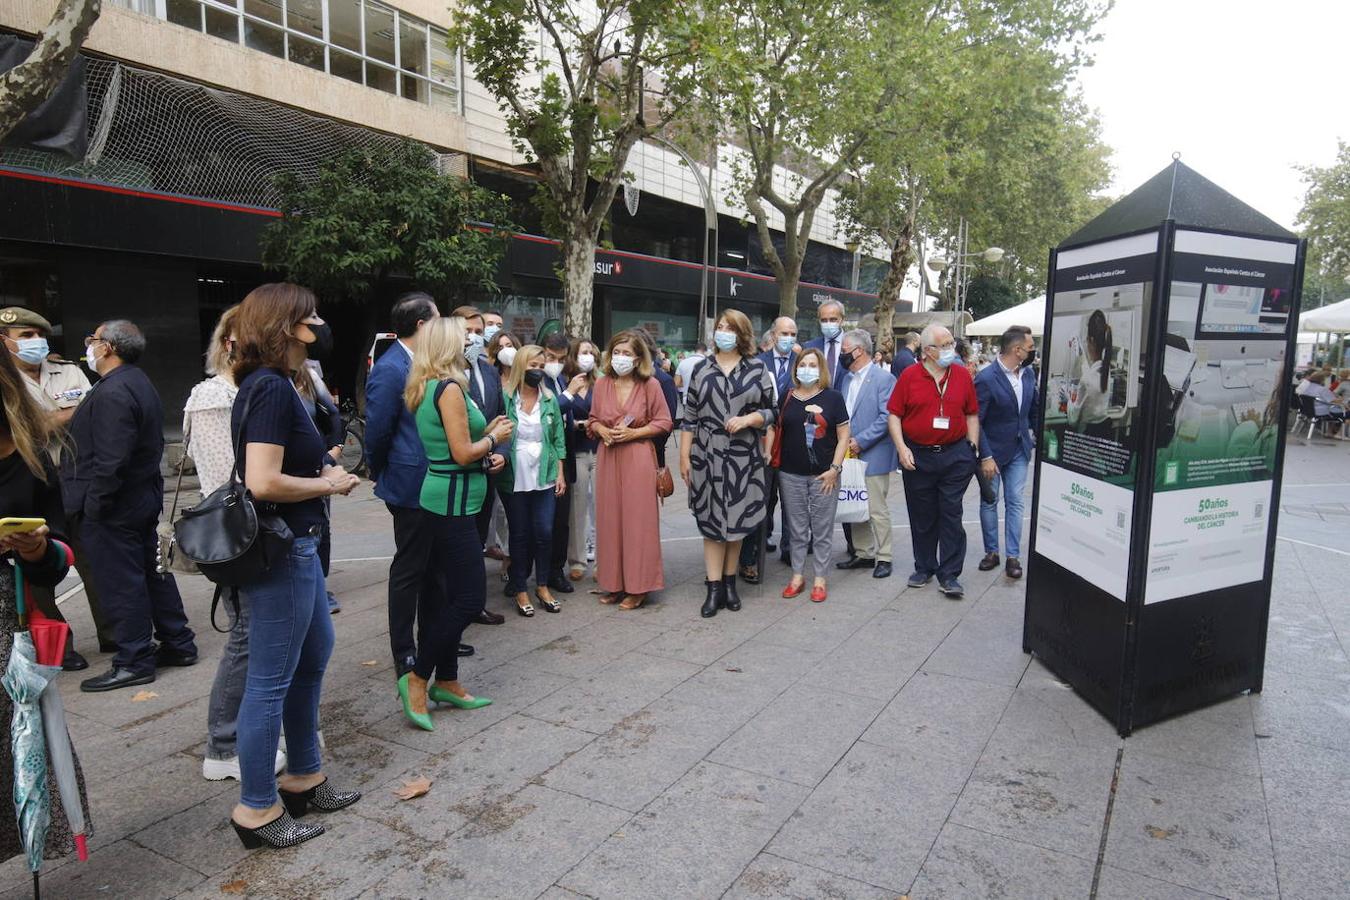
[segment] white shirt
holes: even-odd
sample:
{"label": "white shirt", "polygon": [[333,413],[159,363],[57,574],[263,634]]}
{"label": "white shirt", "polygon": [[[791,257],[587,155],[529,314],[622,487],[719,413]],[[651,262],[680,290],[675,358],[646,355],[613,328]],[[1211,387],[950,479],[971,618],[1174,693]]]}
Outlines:
{"label": "white shirt", "polygon": [[685,401],[693,369],[706,358],[696,354],[692,354],[682,359],[676,369],[676,376],[680,381],[680,392],[681,402]]}
{"label": "white shirt", "polygon": [[1020,413],[1020,408],[1023,402],[1023,383],[1020,366],[1010,370],[1004,366],[1002,359],[1000,357],[997,361],[998,366],[1008,380],[1016,398],[1017,409]]}
{"label": "white shirt", "polygon": [[526,412],[518,397],[516,406],[517,418],[513,447],[514,491],[540,491],[539,472],[542,452],[543,432],[541,419],[542,411],[542,395],[536,399],[533,411]]}
{"label": "white shirt", "polygon": [[874,366],[870,361],[862,369],[851,373],[846,400],[846,407],[848,414],[852,418],[860,390],[869,370]]}

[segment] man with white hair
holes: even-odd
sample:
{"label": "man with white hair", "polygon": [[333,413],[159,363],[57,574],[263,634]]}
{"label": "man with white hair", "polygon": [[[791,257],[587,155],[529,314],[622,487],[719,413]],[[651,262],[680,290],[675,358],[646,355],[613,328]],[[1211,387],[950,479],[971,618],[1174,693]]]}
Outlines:
{"label": "man with white hair", "polygon": [[849,452],[865,462],[870,522],[852,527],[856,554],[836,565],[841,569],[871,568],[873,578],[887,578],[892,572],[891,521],[888,500],[890,477],[898,464],[895,448],[889,438],[887,403],[897,379],[882,366],[872,363],[872,337],[866,330],[856,329],[843,334],[841,362],[846,374],[837,389],[843,394],[850,421]]}
{"label": "man with white hair", "polygon": [[888,402],[889,430],[901,464],[916,569],[907,582],[910,587],[923,587],[937,574],[941,593],[956,600],[965,593],[959,581],[966,551],[966,536],[962,520],[962,499],[976,468],[980,430],[977,396],[972,377],[957,355],[955,339],[947,328],[930,324],[921,334],[920,364],[909,367],[899,378]]}

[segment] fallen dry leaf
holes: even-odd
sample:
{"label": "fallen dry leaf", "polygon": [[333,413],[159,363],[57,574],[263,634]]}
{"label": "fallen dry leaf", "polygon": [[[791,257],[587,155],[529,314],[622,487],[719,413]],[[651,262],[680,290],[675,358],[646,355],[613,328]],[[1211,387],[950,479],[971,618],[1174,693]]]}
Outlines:
{"label": "fallen dry leaf", "polygon": [[368,660],[361,663],[362,666],[370,667],[374,667],[378,665],[378,660]]}
{"label": "fallen dry leaf", "polygon": [[1175,828],[1161,828],[1151,825],[1146,825],[1144,830],[1150,837],[1161,840],[1169,838],[1177,834],[1179,830]]}
{"label": "fallen dry leaf", "polygon": [[144,702],[158,697],[159,696],[156,692],[145,690],[143,690],[136,693],[130,698],[132,702]]}
{"label": "fallen dry leaf", "polygon": [[223,884],[219,887],[221,892],[227,894],[244,894],[248,887],[248,882],[244,880],[234,880]]}
{"label": "fallen dry leaf", "polygon": [[393,789],[393,793],[400,799],[406,801],[424,795],[429,792],[432,784],[431,780],[425,776],[417,776],[404,782],[402,786]]}
{"label": "fallen dry leaf", "polygon": [[743,669],[739,667],[727,667],[725,671],[732,673],[742,673]]}

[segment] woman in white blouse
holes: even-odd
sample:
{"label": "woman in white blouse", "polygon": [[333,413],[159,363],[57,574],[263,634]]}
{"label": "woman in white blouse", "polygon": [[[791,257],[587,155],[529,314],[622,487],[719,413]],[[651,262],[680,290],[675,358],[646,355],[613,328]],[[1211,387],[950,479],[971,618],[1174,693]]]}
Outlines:
{"label": "woman in white blouse", "polygon": [[[238,306],[225,310],[214,330],[206,355],[205,369],[209,377],[194,387],[185,406],[183,428],[186,450],[196,466],[203,497],[228,482],[234,461],[230,422],[233,404],[238,390],[230,375],[233,339],[232,324]],[[241,591],[239,615],[232,628],[211,689],[208,710],[208,739],[202,770],[204,778],[212,781],[241,777],[236,747],[236,722],[244,691],[248,665],[248,612],[247,593]],[[278,749],[275,767],[279,773],[285,765],[285,751]]]}

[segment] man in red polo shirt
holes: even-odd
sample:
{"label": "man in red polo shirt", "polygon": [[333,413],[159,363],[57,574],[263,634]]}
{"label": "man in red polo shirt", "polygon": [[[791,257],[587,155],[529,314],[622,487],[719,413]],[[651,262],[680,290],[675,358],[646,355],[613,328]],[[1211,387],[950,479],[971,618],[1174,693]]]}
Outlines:
{"label": "man in red polo shirt", "polygon": [[966,535],[962,520],[962,499],[976,468],[979,427],[977,396],[970,373],[958,358],[952,333],[940,325],[929,325],[921,334],[920,364],[907,367],[899,377],[888,403],[888,429],[899,454],[916,569],[907,582],[909,587],[923,587],[937,574],[941,593],[956,600],[964,595],[959,579],[966,551]]}

